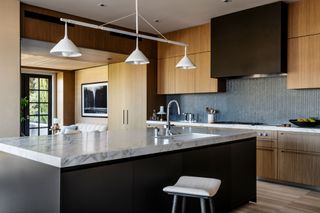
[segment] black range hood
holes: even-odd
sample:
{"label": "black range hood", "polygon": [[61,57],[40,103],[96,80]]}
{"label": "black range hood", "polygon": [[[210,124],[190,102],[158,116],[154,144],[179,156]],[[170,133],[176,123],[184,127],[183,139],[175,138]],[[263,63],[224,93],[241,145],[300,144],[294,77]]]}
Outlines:
{"label": "black range hood", "polygon": [[265,76],[279,74],[287,72],[287,9],[287,4],[283,2],[277,2],[275,3],[266,5],[238,12],[214,18],[211,21],[211,77],[216,78],[233,78],[251,76]]}

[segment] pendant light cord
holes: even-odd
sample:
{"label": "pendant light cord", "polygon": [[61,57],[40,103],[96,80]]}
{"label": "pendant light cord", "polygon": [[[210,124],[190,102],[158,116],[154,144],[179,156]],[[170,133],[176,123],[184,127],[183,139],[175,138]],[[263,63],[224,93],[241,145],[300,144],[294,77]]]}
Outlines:
{"label": "pendant light cord", "polygon": [[135,0],[136,6],[135,4],[136,14],[136,35],[137,33],[136,42],[136,49],[138,49],[138,43],[139,35],[138,37],[139,33],[138,35],[139,31],[138,26],[139,25],[138,20],[139,15],[138,12],[138,0]]}
{"label": "pendant light cord", "polygon": [[69,23],[65,22],[65,36],[63,37],[68,38],[68,24]]}

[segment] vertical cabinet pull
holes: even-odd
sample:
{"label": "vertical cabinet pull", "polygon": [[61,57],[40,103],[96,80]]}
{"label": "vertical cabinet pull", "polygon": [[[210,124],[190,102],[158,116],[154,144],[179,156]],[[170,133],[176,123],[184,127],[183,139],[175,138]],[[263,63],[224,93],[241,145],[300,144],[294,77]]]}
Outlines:
{"label": "vertical cabinet pull", "polygon": [[122,113],[122,123],[124,126],[125,122],[125,110],[123,110]]}
{"label": "vertical cabinet pull", "polygon": [[127,118],[127,126],[128,124],[129,118],[128,120],[129,114],[127,109],[127,116],[126,114]]}

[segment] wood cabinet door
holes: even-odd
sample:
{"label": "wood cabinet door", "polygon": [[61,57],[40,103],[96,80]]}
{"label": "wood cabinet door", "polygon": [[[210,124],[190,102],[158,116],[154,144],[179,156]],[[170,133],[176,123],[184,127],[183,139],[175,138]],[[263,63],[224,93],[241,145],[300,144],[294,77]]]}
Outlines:
{"label": "wood cabinet door", "polygon": [[288,79],[287,77],[288,85],[288,89],[297,89],[316,88],[320,88],[320,83],[319,79],[320,71],[320,34],[315,35],[290,39],[288,41]]}
{"label": "wood cabinet door", "polygon": [[125,71],[125,111],[126,109],[125,116],[126,129],[134,129],[145,128],[147,111],[147,65],[132,65],[123,63],[123,67]]}
{"label": "wood cabinet door", "polygon": [[293,182],[303,184],[309,185],[320,186],[320,153],[310,153],[302,152],[287,150],[279,150],[279,179],[285,181]]}
{"label": "wood cabinet door", "polygon": [[308,35],[319,34],[320,32],[320,12],[319,14],[320,6],[320,1],[318,0],[301,0],[296,2],[289,4],[288,17],[288,34],[289,38],[295,37],[299,37]]}
{"label": "wood cabinet door", "polygon": [[[178,94],[194,93],[195,91],[195,83],[194,81],[195,77],[195,73],[196,73],[198,69],[179,69],[174,67],[175,74],[175,93]],[[195,64],[196,64],[196,55],[194,54],[192,55],[188,55],[189,59]],[[181,60],[181,57],[175,57],[175,64],[174,66]]]}
{"label": "wood cabinet door", "polygon": [[271,179],[277,179],[277,149],[271,148],[257,147],[257,176],[262,178]]}
{"label": "wood cabinet door", "polygon": [[175,58],[167,58],[163,59],[158,59],[158,74],[157,72],[158,77],[157,82],[158,80],[158,86],[157,84],[158,90],[158,94],[174,94],[175,92]]}
{"label": "wood cabinet door", "polygon": [[108,77],[109,80],[108,85],[108,129],[112,130],[119,129],[125,129],[125,84],[124,80],[125,76],[125,70],[121,69],[121,63],[118,63],[114,64],[110,64],[109,66]]}
{"label": "wood cabinet door", "polygon": [[195,79],[194,77],[195,83],[195,88],[194,93],[199,93],[218,92],[218,80],[213,78],[211,78],[211,52],[202,52],[204,53],[199,53],[195,55],[195,63],[197,67],[195,70]]}

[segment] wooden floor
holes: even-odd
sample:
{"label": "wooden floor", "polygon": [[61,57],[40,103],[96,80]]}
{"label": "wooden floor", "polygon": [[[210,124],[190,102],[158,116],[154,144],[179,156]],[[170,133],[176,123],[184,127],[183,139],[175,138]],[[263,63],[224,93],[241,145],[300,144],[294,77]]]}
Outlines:
{"label": "wooden floor", "polygon": [[257,181],[257,203],[250,203],[232,212],[233,213],[296,213],[320,213],[320,192],[317,192],[309,190],[277,184],[270,183],[261,181]]}

